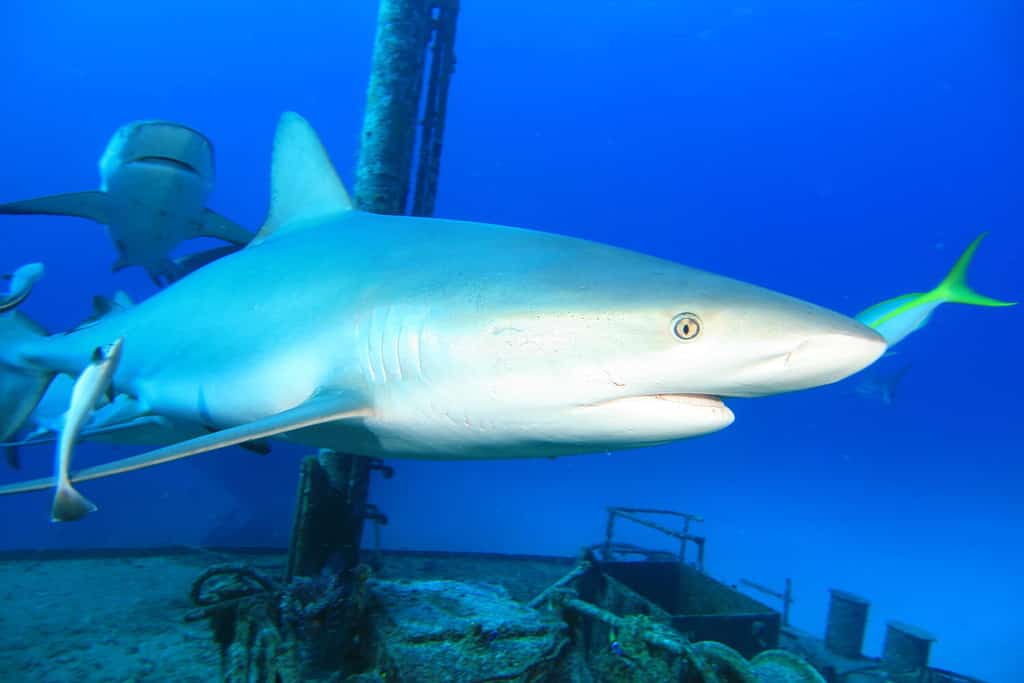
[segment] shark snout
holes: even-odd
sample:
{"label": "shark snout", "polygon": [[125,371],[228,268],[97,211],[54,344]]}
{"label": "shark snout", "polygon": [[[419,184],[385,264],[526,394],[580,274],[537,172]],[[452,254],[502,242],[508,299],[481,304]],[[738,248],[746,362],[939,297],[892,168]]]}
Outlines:
{"label": "shark snout", "polygon": [[778,379],[783,391],[789,391],[814,387],[838,381],[863,369],[871,364],[885,352],[887,346],[881,335],[862,325],[862,329],[853,329],[813,335],[801,341],[783,357],[783,369],[779,372]]}

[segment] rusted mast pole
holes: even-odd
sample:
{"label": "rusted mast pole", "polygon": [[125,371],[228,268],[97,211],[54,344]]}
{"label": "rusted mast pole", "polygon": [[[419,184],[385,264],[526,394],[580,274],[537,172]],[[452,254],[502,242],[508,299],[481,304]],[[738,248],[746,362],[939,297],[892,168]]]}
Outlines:
{"label": "rusted mast pole", "polygon": [[356,177],[355,202],[360,209],[382,214],[404,214],[408,195],[422,86],[426,47],[431,32],[432,0],[381,0]]}
{"label": "rusted mast pole", "polygon": [[[436,192],[449,82],[454,69],[454,39],[458,0],[381,0],[356,178],[355,203],[361,210],[385,214],[406,214],[413,170],[413,163],[428,44],[433,36],[434,44],[424,109],[414,208],[416,215],[430,215]],[[369,516],[382,523],[386,518],[367,504],[370,471],[380,468],[389,477],[391,470],[368,458],[323,450],[303,461],[287,571],[287,577],[317,575],[334,557],[336,570],[349,570],[358,563],[364,522]]]}

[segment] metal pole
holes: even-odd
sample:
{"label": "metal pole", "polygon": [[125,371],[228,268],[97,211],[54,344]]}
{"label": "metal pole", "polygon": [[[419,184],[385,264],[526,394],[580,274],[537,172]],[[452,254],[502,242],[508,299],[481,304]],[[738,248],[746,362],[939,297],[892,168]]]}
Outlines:
{"label": "metal pole", "polygon": [[416,216],[429,216],[433,214],[436,196],[446,118],[446,109],[451,77],[454,72],[456,60],[454,49],[456,26],[459,8],[459,0],[435,0],[435,15],[430,70],[424,106],[415,191],[411,213]]}
{"label": "metal pole", "polygon": [[422,85],[425,50],[431,27],[431,2],[427,0],[381,0],[360,149],[355,192],[356,207],[372,212],[397,215],[405,213],[415,140],[415,135]]}

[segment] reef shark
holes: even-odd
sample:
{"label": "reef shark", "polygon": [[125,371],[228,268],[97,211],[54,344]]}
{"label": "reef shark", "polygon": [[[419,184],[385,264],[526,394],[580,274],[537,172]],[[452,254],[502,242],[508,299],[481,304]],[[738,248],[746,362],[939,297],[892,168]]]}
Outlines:
{"label": "reef shark", "polygon": [[[279,437],[303,445],[377,457],[456,458],[548,457],[651,446],[722,430],[735,420],[722,398],[763,396],[833,383],[871,364],[887,347],[879,334],[851,318],[773,291],[628,250],[553,233],[456,220],[368,214],[355,209],[312,128],[298,114],[283,115],[273,145],[270,215],[250,245],[195,271],[132,308],[66,334],[48,336],[19,310],[0,318],[0,441],[18,429],[56,373],[78,376],[90,363],[95,349],[124,338],[111,389],[137,401],[141,412],[208,426],[215,432],[70,474],[75,483],[138,469],[257,439]],[[0,487],[0,495],[53,488],[53,477]]]}
{"label": "reef shark", "polygon": [[[101,190],[54,195],[0,205],[0,214],[42,214],[76,216],[104,224],[119,255],[113,266],[115,271],[128,266],[143,266],[157,285],[172,281],[189,271],[170,257],[170,252],[183,241],[199,237],[211,237],[229,242],[237,248],[248,243],[253,233],[204,206],[214,183],[214,165],[212,145],[201,133],[180,124],[162,121],[138,121],[121,126],[111,138],[99,163]],[[198,258],[199,264],[209,259]]]}

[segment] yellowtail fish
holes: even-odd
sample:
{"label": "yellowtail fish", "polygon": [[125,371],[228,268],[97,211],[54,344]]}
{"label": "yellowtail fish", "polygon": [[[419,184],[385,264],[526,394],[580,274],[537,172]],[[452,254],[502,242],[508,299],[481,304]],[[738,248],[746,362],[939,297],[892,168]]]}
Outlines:
{"label": "yellowtail fish", "polygon": [[991,307],[1014,306],[1016,302],[1003,301],[982,295],[971,289],[967,282],[967,271],[976,249],[987,233],[982,233],[964,251],[944,279],[933,289],[927,292],[905,294],[876,304],[855,315],[856,319],[879,332],[885,339],[890,348],[927,324],[937,307],[946,303],[957,303]]}

